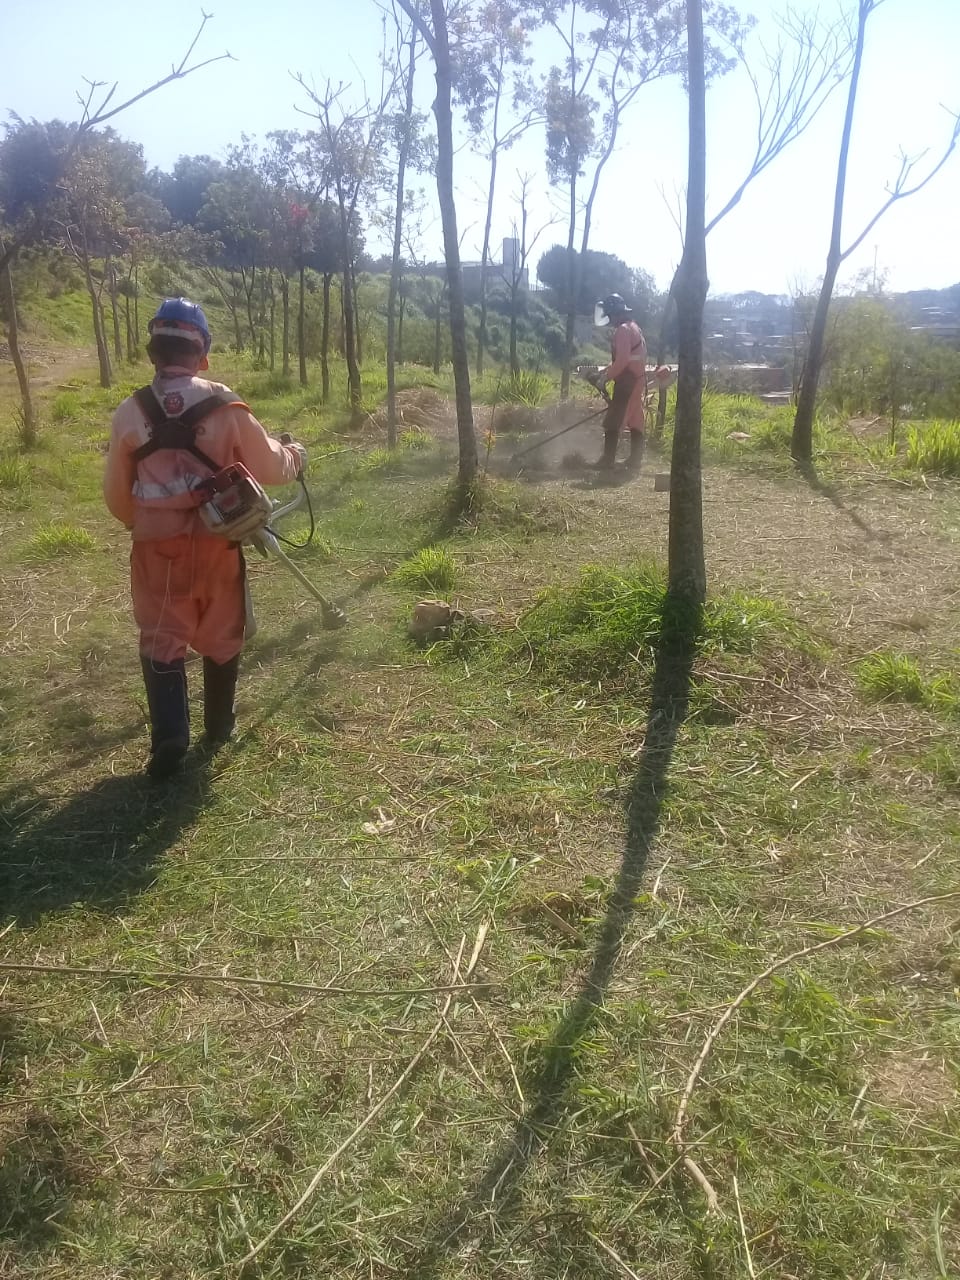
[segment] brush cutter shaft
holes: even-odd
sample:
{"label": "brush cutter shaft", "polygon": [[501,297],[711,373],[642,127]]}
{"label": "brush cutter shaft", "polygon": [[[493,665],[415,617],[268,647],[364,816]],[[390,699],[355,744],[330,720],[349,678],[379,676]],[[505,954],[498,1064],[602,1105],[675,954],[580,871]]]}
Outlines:
{"label": "brush cutter shaft", "polygon": [[326,609],[335,607],[332,601],[322,594],[318,589],[280,547],[274,534],[269,528],[265,528],[255,534],[252,540],[264,555],[272,555],[279,559],[285,566],[297,579],[321,604]]}
{"label": "brush cutter shaft", "polygon": [[514,453],[513,460],[521,457],[528,453],[543,447],[578,427],[582,426],[589,422],[594,420],[606,411],[606,407],[593,413],[577,421],[536,443]]}

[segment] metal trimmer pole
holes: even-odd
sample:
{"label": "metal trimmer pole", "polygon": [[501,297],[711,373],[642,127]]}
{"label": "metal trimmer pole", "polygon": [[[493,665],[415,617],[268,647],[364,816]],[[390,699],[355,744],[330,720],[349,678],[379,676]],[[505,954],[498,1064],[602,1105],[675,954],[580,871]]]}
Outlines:
{"label": "metal trimmer pole", "polygon": [[265,528],[256,535],[257,540],[262,546],[264,550],[268,551],[278,558],[301,584],[321,605],[323,617],[323,627],[328,630],[337,629],[347,624],[348,619],[343,610],[319,590],[294,563],[280,547],[274,534],[269,528]]}

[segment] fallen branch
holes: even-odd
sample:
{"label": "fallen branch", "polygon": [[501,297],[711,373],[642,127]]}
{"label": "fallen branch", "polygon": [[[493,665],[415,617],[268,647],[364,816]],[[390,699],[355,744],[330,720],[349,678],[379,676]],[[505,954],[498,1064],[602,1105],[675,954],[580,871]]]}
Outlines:
{"label": "fallen branch", "polygon": [[671,1141],[679,1153],[685,1154],[684,1128],[690,1103],[706,1062],[719,1036],[738,1010],[761,984],[775,973],[797,961],[822,950],[838,945],[896,917],[924,906],[947,902],[960,898],[960,889],[942,894],[929,896],[897,907],[872,918],[855,927],[822,941],[795,951],[779,959],[753,978],[724,1010],[707,1035],[688,1078],[678,1105],[671,1134]]}
{"label": "fallen branch", "polygon": [[134,980],[149,983],[199,984],[215,983],[227,986],[247,986],[272,988],[316,995],[354,996],[366,998],[409,997],[432,994],[468,992],[489,986],[489,983],[468,983],[393,989],[389,988],[355,988],[292,982],[269,978],[179,971],[144,971],[0,962],[0,972],[70,976],[101,980]]}
{"label": "fallen branch", "polygon": [[[457,991],[467,990],[467,985],[456,982],[461,973],[459,968],[466,941],[464,935],[453,966],[453,984],[444,989],[449,992],[437,1019],[420,1048],[383,1096],[367,1113],[365,1117],[315,1172],[298,1200],[264,1237],[242,1258],[239,1265],[243,1267],[257,1257],[291,1221],[295,1219],[313,1196],[321,1182],[341,1157],[373,1122],[400,1089],[422,1060],[443,1028]],[[485,920],[478,930],[472,953],[462,977],[467,980],[475,967],[484,943],[490,922]]]}

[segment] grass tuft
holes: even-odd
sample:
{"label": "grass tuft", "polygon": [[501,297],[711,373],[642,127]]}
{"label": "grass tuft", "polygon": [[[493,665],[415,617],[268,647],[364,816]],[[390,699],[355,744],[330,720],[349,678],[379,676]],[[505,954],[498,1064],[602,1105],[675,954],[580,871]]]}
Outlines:
{"label": "grass tuft", "polygon": [[22,457],[14,454],[0,458],[0,490],[22,490],[29,484],[29,472]]}
{"label": "grass tuft", "polygon": [[876,701],[899,702],[922,706],[934,710],[953,712],[960,706],[960,698],[954,677],[948,673],[935,673],[929,677],[923,674],[915,660],[906,655],[890,651],[879,651],[868,656],[857,665],[856,674],[859,686],[866,695]]}
{"label": "grass tuft", "polygon": [[906,461],[909,468],[922,472],[952,477],[960,475],[960,421],[935,421],[922,427],[914,426],[908,431],[906,449]]}
{"label": "grass tuft", "polygon": [[449,551],[443,547],[434,545],[423,548],[402,564],[391,575],[391,581],[400,586],[440,593],[450,591],[456,584],[460,576],[459,565]]}
{"label": "grass tuft", "polygon": [[84,528],[64,523],[49,523],[38,528],[26,547],[26,556],[28,560],[43,561],[75,556],[94,550],[97,544],[90,534]]}

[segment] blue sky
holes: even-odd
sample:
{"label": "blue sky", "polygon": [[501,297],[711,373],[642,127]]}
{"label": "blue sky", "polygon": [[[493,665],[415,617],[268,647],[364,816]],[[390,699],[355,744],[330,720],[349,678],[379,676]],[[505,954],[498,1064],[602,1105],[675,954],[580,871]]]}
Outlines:
{"label": "blue sky", "polygon": [[[292,76],[376,85],[382,14],[373,0],[344,5],[327,0],[230,0],[208,24],[197,57],[229,50],[237,61],[219,63],[135,106],[113,123],[120,133],[143,144],[148,162],[168,169],[181,153],[221,154],[244,133],[260,137],[272,128],[302,128],[310,122],[296,109],[308,105]],[[119,82],[118,99],[160,76],[182,55],[201,13],[185,3],[162,7],[163,20],[151,21],[151,8],[119,0],[35,0],[8,6],[4,18],[4,64],[0,106],[29,118],[74,118],[84,77]],[[946,109],[960,112],[960,0],[884,0],[870,22],[848,188],[846,227],[855,235],[884,198],[884,185],[896,175],[901,147],[911,155],[941,147],[951,125]],[[709,238],[709,268],[714,293],[754,288],[779,294],[815,283],[826,255],[844,94],[838,91],[810,131],[752,187],[742,203]],[[650,272],[663,288],[680,253],[674,212],[684,184],[686,100],[675,81],[643,89],[603,183],[594,221],[592,244]],[[960,281],[960,151],[928,189],[892,210],[845,267],[845,279],[877,267],[893,290],[942,286]],[[723,202],[745,168],[754,128],[750,89],[742,74],[733,74],[711,89],[708,99],[708,185],[714,207]],[[494,239],[509,234],[517,169],[538,170],[532,227],[549,219],[552,196],[542,175],[542,135],[537,131],[505,159]],[[464,256],[480,256],[482,168],[465,145],[457,157],[457,180]],[[757,0],[743,7],[758,16],[758,37],[769,37],[782,0]],[[428,215],[424,249],[439,256],[439,220]],[[835,15],[836,3],[794,0],[793,8]],[[560,224],[543,235],[542,246],[563,237]],[[431,85],[425,72],[421,77],[424,105],[428,105]],[[433,200],[432,177],[419,180]]]}

